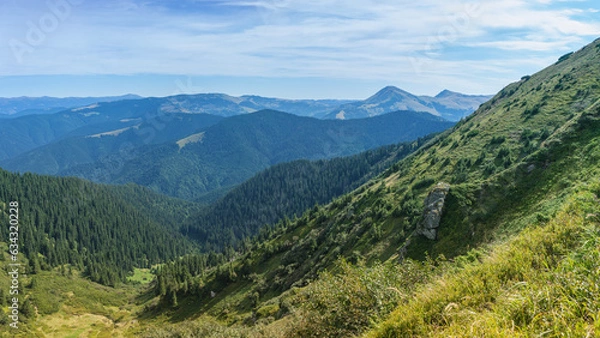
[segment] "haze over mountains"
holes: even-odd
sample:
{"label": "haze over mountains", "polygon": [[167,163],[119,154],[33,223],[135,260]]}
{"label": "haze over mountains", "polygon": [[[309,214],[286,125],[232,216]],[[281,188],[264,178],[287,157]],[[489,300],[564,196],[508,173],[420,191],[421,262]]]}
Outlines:
{"label": "haze over mountains", "polygon": [[434,97],[424,96],[417,96],[393,86],[388,86],[369,98],[363,101],[348,103],[341,106],[334,111],[326,115],[325,118],[334,119],[349,119],[370,117],[384,114],[391,111],[402,110],[406,110],[427,112],[444,118],[451,121],[457,121],[468,116],[482,104],[491,98],[491,96],[485,95],[478,96],[466,95],[445,90]]}
{"label": "haze over mountains", "polygon": [[[168,113],[174,112],[196,114],[202,113],[226,117],[268,109],[281,111],[301,116],[307,116],[319,118],[335,118],[340,112],[345,111],[338,118],[344,115],[345,119],[370,117],[400,110],[407,110],[428,112],[452,121],[457,121],[473,112],[479,105],[491,97],[467,95],[444,90],[435,97],[423,96],[417,96],[390,85],[364,101],[346,100],[294,100],[262,97],[254,95],[247,95],[239,97],[216,93],[189,95],[180,95],[163,98],[147,98],[151,100],[156,100],[156,109]],[[17,117],[34,114],[47,114],[92,104],[125,100],[142,99],[138,96],[129,94],[121,97],[71,98],[52,98],[48,97],[38,98],[0,98],[0,117]]]}
{"label": "haze over mountains", "polygon": [[35,114],[51,114],[71,108],[79,107],[99,102],[108,102],[125,100],[130,99],[140,99],[140,96],[131,94],[121,96],[101,97],[73,97],[65,98],[43,97],[27,97],[5,98],[0,98],[0,118],[11,118]]}
{"label": "haze over mountains", "polygon": [[[394,87],[387,87],[363,102],[332,100],[286,100],[253,96],[234,97],[222,94],[181,95],[162,98],[130,98],[109,102],[94,103],[53,114],[36,114],[3,120],[0,141],[7,146],[0,150],[0,166],[11,171],[67,176],[76,176],[103,183],[137,183],[168,195],[194,200],[207,196],[216,197],[260,171],[274,164],[301,159],[322,159],[350,155],[380,146],[411,140],[452,126],[439,115],[454,120],[473,111],[485,97],[463,95],[446,91],[434,98],[417,97]],[[72,99],[31,99],[31,106],[73,103]],[[340,106],[349,113],[335,113]],[[88,103],[92,98],[82,100]]]}

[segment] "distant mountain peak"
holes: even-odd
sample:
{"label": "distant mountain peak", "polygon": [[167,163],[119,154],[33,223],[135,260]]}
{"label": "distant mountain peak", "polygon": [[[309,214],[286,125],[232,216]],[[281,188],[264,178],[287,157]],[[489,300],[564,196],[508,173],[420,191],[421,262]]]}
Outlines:
{"label": "distant mountain peak", "polygon": [[387,86],[366,100],[367,103],[375,103],[380,104],[386,102],[392,102],[410,100],[419,100],[416,96],[397,87],[391,86]]}
{"label": "distant mountain peak", "polygon": [[452,96],[457,95],[463,95],[457,92],[451,91],[447,89],[445,89],[439,93],[434,97],[437,98],[443,98]]}
{"label": "distant mountain peak", "polygon": [[395,86],[389,85],[380,90],[379,92],[395,92],[402,91],[401,89]]}
{"label": "distant mountain peak", "polygon": [[411,111],[426,112],[436,116],[440,116],[451,121],[457,121],[473,112],[479,105],[488,100],[492,96],[474,96],[462,94],[445,89],[435,97],[425,96],[418,96],[394,86],[386,86],[375,94],[367,99],[363,101],[354,102],[343,105],[325,116],[329,119],[351,119],[371,117],[397,111]]}
{"label": "distant mountain peak", "polygon": [[412,94],[397,87],[393,86],[386,86],[375,94],[373,97],[377,97],[393,95],[400,95],[404,96],[408,95],[413,96]]}

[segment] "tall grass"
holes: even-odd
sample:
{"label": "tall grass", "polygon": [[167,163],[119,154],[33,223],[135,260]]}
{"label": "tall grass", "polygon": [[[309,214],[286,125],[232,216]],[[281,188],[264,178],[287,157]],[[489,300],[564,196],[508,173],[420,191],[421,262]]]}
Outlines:
{"label": "tall grass", "polygon": [[528,228],[508,242],[498,244],[480,261],[476,261],[463,267],[447,266],[448,271],[432,282],[421,286],[416,292],[416,296],[408,302],[399,306],[386,321],[369,333],[366,337],[408,337],[415,336],[454,337],[527,337],[540,336],[593,337],[600,329],[600,230],[598,215],[600,208],[597,195],[589,191],[581,191],[568,201],[559,213],[545,225]]}
{"label": "tall grass", "polygon": [[404,301],[410,297],[415,285],[425,282],[432,275],[433,265],[429,260],[423,263],[409,260],[400,265],[394,263],[378,264],[368,267],[363,265],[353,266],[344,261],[339,262],[335,273],[325,272],[314,282],[300,292],[293,303],[301,305],[300,309],[292,316],[292,329],[282,336],[291,337],[349,337],[365,332],[373,323],[383,320],[400,302]]}

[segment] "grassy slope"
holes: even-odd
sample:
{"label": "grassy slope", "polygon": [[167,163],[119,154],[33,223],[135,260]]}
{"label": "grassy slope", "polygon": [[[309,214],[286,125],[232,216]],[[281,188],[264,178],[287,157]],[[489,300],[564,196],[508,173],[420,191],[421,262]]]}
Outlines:
{"label": "grassy slope", "polygon": [[[513,205],[522,203],[520,207],[506,212],[496,211],[493,216],[507,215],[494,242],[440,268],[441,274],[431,282],[420,285],[412,298],[399,306],[386,321],[366,336],[371,337],[426,336],[444,337],[455,336],[501,336],[524,337],[545,335],[552,336],[594,336],[600,332],[600,288],[599,246],[600,242],[600,170],[596,167],[600,159],[599,106],[595,105],[586,110],[581,117],[563,127],[561,138],[555,137],[551,148],[550,165],[541,173],[522,174],[516,181],[528,183],[515,189]],[[527,226],[524,231],[514,233],[523,226]],[[470,260],[463,257],[479,257]],[[521,195],[530,196],[528,200]]]}
{"label": "grassy slope", "polygon": [[419,285],[412,298],[399,306],[386,321],[367,334],[368,337],[400,337],[415,336],[454,337],[458,336],[487,337],[573,336],[584,337],[594,336],[600,332],[600,290],[598,286],[600,282],[599,266],[600,225],[598,215],[598,197],[600,186],[597,180],[592,188],[581,188],[571,196],[557,214],[542,226],[533,225],[509,241],[491,246],[480,258],[470,262],[465,259],[448,264],[440,269],[445,271],[431,282]]}
{"label": "grassy slope", "polygon": [[[255,313],[272,303],[289,287],[305,285],[318,276],[318,272],[333,266],[338,257],[363,257],[369,262],[389,260],[399,256],[417,221],[424,197],[434,183],[440,181],[450,182],[452,186],[438,241],[429,241],[413,236],[405,253],[408,258],[422,259],[428,254],[434,258],[441,254],[449,258],[466,253],[482,244],[508,240],[525,227],[555,219],[574,192],[573,182],[584,182],[589,174],[585,169],[592,167],[598,161],[597,139],[600,86],[600,46],[598,41],[563,61],[530,77],[510,85],[478,110],[473,116],[365,186],[325,207],[313,210],[288,226],[270,242],[259,244],[254,251],[231,264],[242,272],[240,278],[226,286],[208,281],[207,286],[218,289],[220,295],[212,299],[198,299],[193,306],[176,308],[175,313],[183,314],[199,310],[230,322],[247,319],[253,309]],[[252,294],[259,294],[259,305],[252,306]],[[255,279],[243,277],[256,273]]]}
{"label": "grassy slope", "polygon": [[[0,337],[125,337],[135,337],[139,327],[137,315],[142,310],[143,300],[138,297],[149,277],[145,271],[139,271],[131,278],[140,279],[141,285],[121,285],[116,288],[106,287],[89,281],[80,277],[77,271],[61,273],[59,269],[51,271],[44,271],[34,275],[21,274],[19,280],[20,286],[19,303],[21,310],[19,317],[19,327],[16,331],[3,323],[0,332]],[[35,307],[35,314],[27,315],[23,314],[23,304],[26,299],[33,300]],[[7,294],[10,281],[8,275],[2,274],[0,278],[0,286]],[[7,307],[3,306],[1,311],[6,311]],[[4,247],[5,243],[0,243],[0,247]]]}
{"label": "grassy slope", "polygon": [[[18,262],[22,265],[19,277],[19,304],[20,308],[18,329],[9,328],[8,323],[0,325],[0,337],[108,337],[134,337],[138,324],[136,314],[141,311],[142,302],[137,296],[143,291],[149,277],[146,270],[140,270],[131,276],[136,282],[131,285],[121,285],[116,288],[103,286],[80,277],[80,272],[73,270],[56,268],[52,271],[42,271],[36,274],[28,274],[23,267],[29,264],[21,253]],[[0,273],[0,290],[7,297],[11,281],[8,274]],[[6,242],[0,242],[0,266],[4,267],[9,261]],[[33,313],[27,314],[23,310],[26,299],[34,303]],[[8,314],[8,303],[2,301],[0,311]]]}

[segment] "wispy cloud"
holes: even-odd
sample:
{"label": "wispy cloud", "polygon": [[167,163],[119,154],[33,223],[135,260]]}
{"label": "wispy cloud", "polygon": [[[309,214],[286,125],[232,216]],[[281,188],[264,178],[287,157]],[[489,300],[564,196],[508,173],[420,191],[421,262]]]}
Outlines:
{"label": "wispy cloud", "polygon": [[[600,7],[595,1],[568,2],[547,0],[529,1],[518,0],[444,1],[425,0],[420,2],[391,0],[344,1],[340,0],[184,0],[176,2],[164,0],[109,0],[101,2],[78,0],[50,0],[46,2],[25,0],[3,2],[0,6],[0,64],[0,75],[84,74],[170,74],[235,76],[340,78],[374,80],[421,89],[428,85],[433,88],[450,87],[461,79],[469,78],[458,90],[475,91],[486,81],[489,88],[497,88],[515,74],[502,71],[510,66],[515,72],[528,73],[542,64],[531,60],[550,60],[565,51],[574,49],[600,35],[600,23],[595,16]],[[36,31],[41,33],[36,41],[30,41]],[[55,9],[61,4],[65,16]]]}

